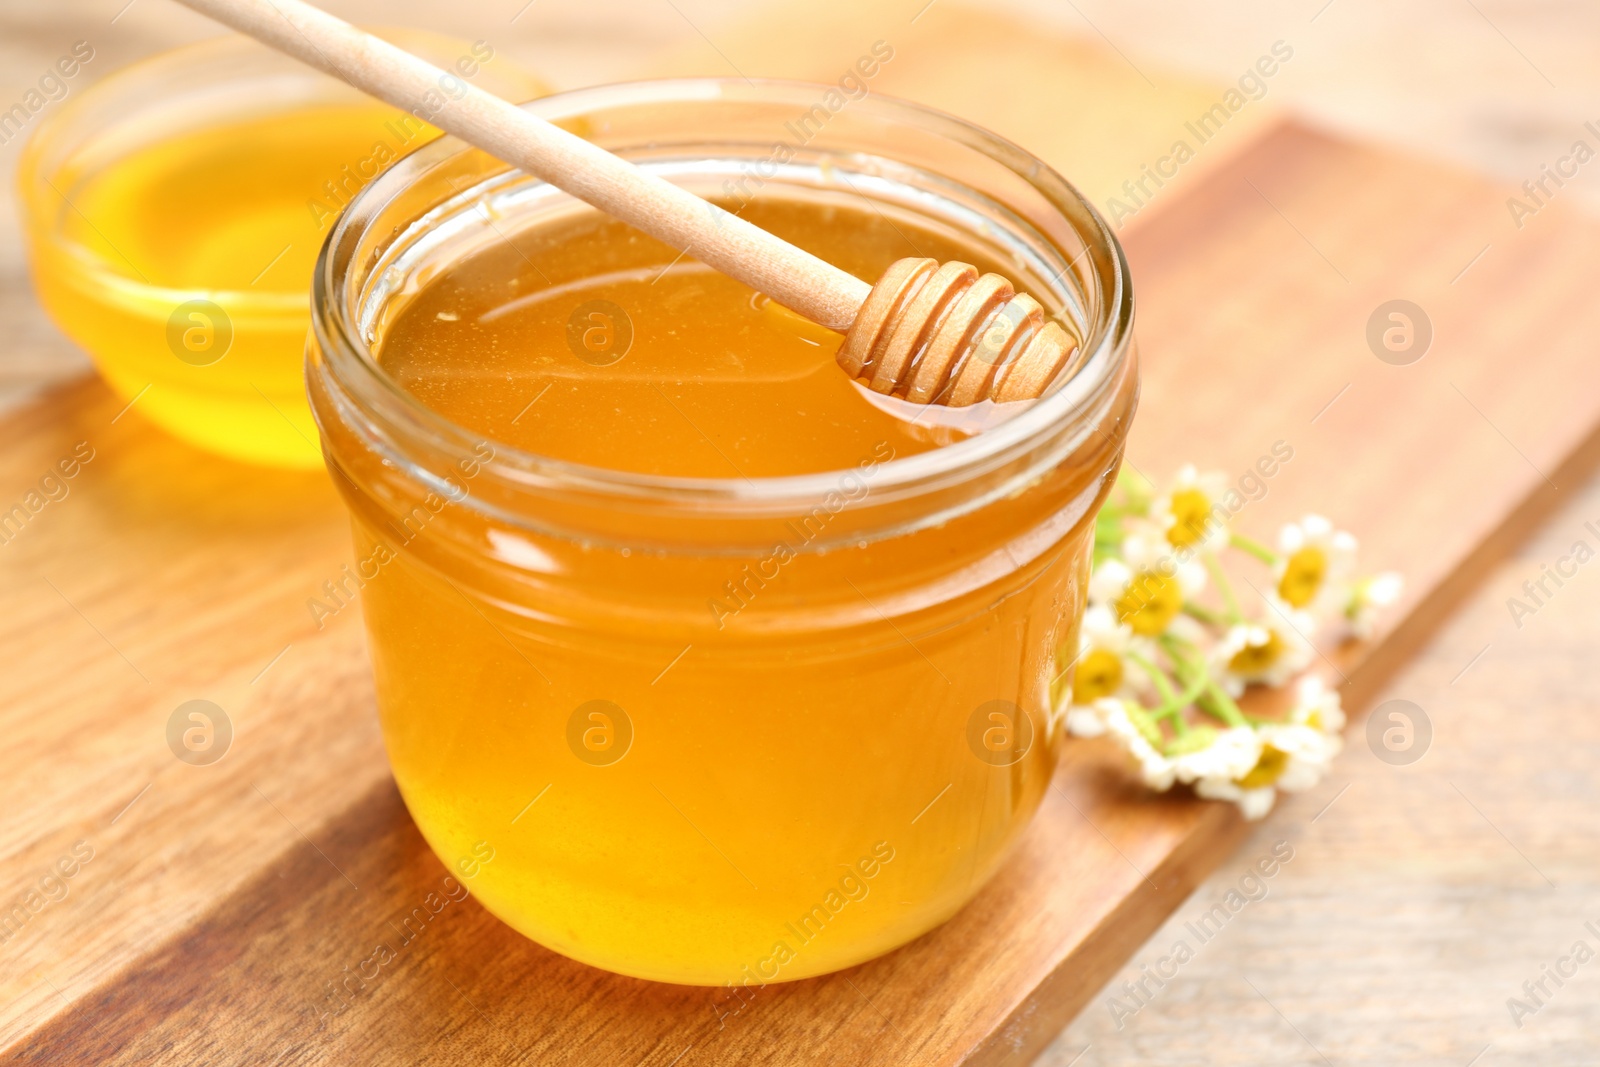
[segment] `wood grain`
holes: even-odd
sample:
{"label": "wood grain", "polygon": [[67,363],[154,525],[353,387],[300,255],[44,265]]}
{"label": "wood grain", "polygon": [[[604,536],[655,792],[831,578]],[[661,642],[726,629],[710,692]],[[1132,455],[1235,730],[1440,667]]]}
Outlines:
{"label": "wood grain", "polygon": [[[718,993],[618,979],[568,962],[512,935],[469,900],[449,906],[338,1014],[318,1015],[327,986],[358,966],[444,876],[399,805],[381,758],[357,619],[344,611],[317,632],[302,603],[347,557],[342,518],[323,481],[236,468],[170,444],[86,381],[0,425],[0,483],[14,497],[83,439],[96,457],[1,553],[0,623],[11,660],[0,711],[24,775],[0,784],[5,855],[19,894],[79,839],[93,843],[95,857],[6,946],[4,1038],[22,1062],[675,1062],[1020,1063],[1039,1050],[1241,836],[1229,810],[1134,789],[1114,754],[1098,744],[1071,743],[1050,797],[1003,872],[953,921],[901,951],[841,974],[765,990],[735,1013]],[[1329,652],[1356,702],[1404,657],[1513,532],[1593,457],[1600,410],[1600,368],[1584,355],[1600,319],[1586,287],[1600,257],[1591,227],[1568,219],[1531,229],[1450,283],[1476,249],[1475,221],[1498,219],[1501,192],[1471,177],[1283,126],[1128,235],[1140,295],[1147,394],[1130,461],[1157,476],[1190,457],[1238,471],[1280,438],[1297,453],[1240,521],[1259,530],[1315,504],[1364,534],[1368,563],[1406,569],[1414,588],[1403,622],[1378,648]],[[1379,364],[1362,340],[1366,317],[1380,300],[1402,292],[1426,306],[1436,325],[1435,351],[1409,368]],[[215,699],[240,728],[230,755],[210,768],[181,765],[165,750],[165,720],[180,701]]]}

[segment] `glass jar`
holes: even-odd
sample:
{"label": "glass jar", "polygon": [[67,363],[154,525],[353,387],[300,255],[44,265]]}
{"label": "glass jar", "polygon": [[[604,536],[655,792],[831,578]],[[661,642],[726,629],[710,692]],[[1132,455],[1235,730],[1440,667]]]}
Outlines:
{"label": "glass jar", "polygon": [[745,188],[803,196],[867,197],[884,214],[910,213],[1009,265],[1013,279],[1084,339],[1074,372],[1035,403],[983,433],[919,455],[867,454],[852,469],[769,479],[670,478],[600,469],[518,451],[445,420],[401,388],[382,367],[385,322],[445,266],[571,202],[524,174],[446,137],[395,165],[354,200],[326,243],[315,281],[307,381],[328,464],[353,514],[356,561],[348,595],[363,600],[384,735],[398,787],[429,845],[495,915],[544,946],[599,967],[643,978],[691,984],[764,984],[838,970],[895,948],[951,917],[992,875],[1049,787],[1061,730],[1053,710],[1075,654],[1096,511],[1117,471],[1137,392],[1129,273],[1115,238],[1090,205],[1046,165],[999,137],[940,113],[878,96],[848,101],[800,143],[793,124],[830,100],[828,86],[679,79],[581,90],[527,105],[552,121],[583,120],[596,142],[701,192]]}
{"label": "glass jar", "polygon": [[[281,467],[316,468],[322,463],[304,390],[303,359],[309,324],[308,282],[311,263],[341,206],[385,163],[437,136],[438,130],[245,37],[230,35],[165,52],[115,72],[76,94],[46,117],[24,151],[18,174],[28,253],[39,300],[58,326],[90,355],[106,383],[141,415],[190,444],[236,459]],[[548,90],[490,47],[415,30],[381,29],[379,34],[497,94],[522,101]]]}

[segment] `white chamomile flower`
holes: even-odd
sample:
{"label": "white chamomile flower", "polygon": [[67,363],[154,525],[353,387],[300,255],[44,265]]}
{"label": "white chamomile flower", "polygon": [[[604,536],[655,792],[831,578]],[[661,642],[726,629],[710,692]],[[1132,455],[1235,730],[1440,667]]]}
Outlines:
{"label": "white chamomile flower", "polygon": [[1296,610],[1270,597],[1264,619],[1255,623],[1242,623],[1233,625],[1211,651],[1211,661],[1217,679],[1230,696],[1236,697],[1251,683],[1281,687],[1309,664],[1314,654],[1309,638],[1315,627],[1315,620],[1309,613]]}
{"label": "white chamomile flower", "polygon": [[1233,781],[1222,779],[1203,779],[1194,785],[1195,793],[1204,799],[1227,801],[1237,804],[1244,818],[1251,821],[1259,820],[1271,811],[1276,799],[1277,791],[1271,786],[1244,788]]}
{"label": "white chamomile flower", "polygon": [[1129,652],[1136,648],[1147,656],[1151,653],[1148,643],[1136,637],[1129,626],[1118,621],[1112,609],[1105,605],[1092,605],[1085,611],[1080,625],[1079,642],[1069,700],[1072,707],[1092,706],[1098,700],[1109,697],[1132,697],[1149,688],[1148,678],[1127,658]]}
{"label": "white chamomile flower", "polygon": [[1335,529],[1330,521],[1319,515],[1312,514],[1282,528],[1279,539],[1280,559],[1275,570],[1278,597],[1295,609],[1343,608],[1350,573],[1353,568],[1357,542],[1351,534]]}
{"label": "white chamomile flower", "polygon": [[1218,777],[1199,780],[1194,787],[1198,795],[1211,799],[1232,801],[1237,804],[1246,819],[1260,819],[1271,810],[1277,792],[1297,793],[1310,789],[1325,776],[1343,741],[1308,725],[1296,724],[1266,724],[1254,731],[1260,739],[1260,755],[1256,763],[1247,773],[1232,779]]}
{"label": "white chamomile flower", "polygon": [[[1279,794],[1304,792],[1324,779],[1344,745],[1345,715],[1338,692],[1307,670],[1317,654],[1312,638],[1322,620],[1338,617],[1358,638],[1370,635],[1376,616],[1400,597],[1401,579],[1391,572],[1361,579],[1355,571],[1356,538],[1313,513],[1282,528],[1275,551],[1230,529],[1235,491],[1222,475],[1185,465],[1159,493],[1140,479],[1120,479],[1120,494],[1096,522],[1096,564],[1088,580],[1087,603],[1075,646],[1061,649],[1075,653],[1071,682],[1051,684],[1055,707],[1070,734],[1106,738],[1130,756],[1145,787],[1161,793],[1181,782],[1202,798],[1235,803],[1245,819],[1260,819],[1271,811]],[[1259,587],[1266,605],[1258,618],[1246,622],[1216,557],[1217,550],[1234,545],[1272,568],[1271,583]],[[1248,720],[1230,700],[1255,686],[1294,687],[1294,701],[1280,721]],[[1197,599],[1213,575],[1222,587],[1223,608],[1197,604]]]}
{"label": "white chamomile flower", "polygon": [[1229,487],[1226,477],[1218,472],[1199,473],[1193,464],[1181,468],[1169,488],[1152,502],[1150,519],[1173,548],[1195,552],[1220,549],[1228,543],[1229,531],[1226,519],[1229,511],[1219,503]]}
{"label": "white chamomile flower", "polygon": [[1246,786],[1269,784],[1283,792],[1294,793],[1303,792],[1313,787],[1328,773],[1334,758],[1342,750],[1343,740],[1339,735],[1326,733],[1309,725],[1289,724],[1265,724],[1258,729],[1262,743],[1262,760],[1240,782]]}
{"label": "white chamomile flower", "polygon": [[1297,692],[1297,700],[1288,717],[1290,723],[1310,727],[1332,737],[1341,737],[1346,723],[1346,718],[1338,692],[1326,685],[1320,677],[1311,674],[1300,681]]}
{"label": "white chamomile flower", "polygon": [[1347,625],[1353,636],[1363,639],[1370,637],[1375,620],[1380,611],[1396,602],[1403,588],[1402,576],[1394,572],[1386,572],[1381,574],[1356,581],[1351,588],[1349,597],[1344,607],[1344,615]]}
{"label": "white chamomile flower", "polygon": [[1106,730],[1133,758],[1138,765],[1143,783],[1154,791],[1163,792],[1170,788],[1175,779],[1174,762],[1159,752],[1155,746],[1159,741],[1159,734],[1142,707],[1133,702],[1108,698],[1095,703],[1095,710],[1102,720]]}
{"label": "white chamomile flower", "polygon": [[[1175,775],[1180,782],[1191,783],[1208,779],[1232,780],[1243,776],[1256,766],[1262,751],[1261,741],[1255,730],[1246,725],[1218,731],[1207,727],[1191,728],[1187,740],[1199,733],[1198,747],[1175,756]],[[1175,747],[1183,747],[1181,740]]]}
{"label": "white chamomile flower", "polygon": [[1126,624],[1137,636],[1152,637],[1162,634],[1179,614],[1185,601],[1192,599],[1204,588],[1206,575],[1203,565],[1192,559],[1181,559],[1153,527],[1139,526],[1122,541],[1120,557],[1105,560],[1095,570],[1089,582],[1089,597],[1092,603],[1109,606],[1114,612],[1117,621]]}

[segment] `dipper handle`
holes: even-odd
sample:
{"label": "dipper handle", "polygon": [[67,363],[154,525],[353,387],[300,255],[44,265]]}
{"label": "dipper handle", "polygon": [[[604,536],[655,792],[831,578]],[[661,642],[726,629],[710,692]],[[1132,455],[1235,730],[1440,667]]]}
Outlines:
{"label": "dipper handle", "polygon": [[980,278],[970,265],[919,260],[899,260],[874,286],[583,139],[300,0],[178,0],[185,5],[432,124],[725,273],[825,327],[848,333],[838,357],[842,367],[880,393],[896,393],[914,401],[959,406],[985,399],[1010,400],[1037,397],[1069,357],[1073,346],[1060,325],[1044,322],[1041,306],[994,274]]}

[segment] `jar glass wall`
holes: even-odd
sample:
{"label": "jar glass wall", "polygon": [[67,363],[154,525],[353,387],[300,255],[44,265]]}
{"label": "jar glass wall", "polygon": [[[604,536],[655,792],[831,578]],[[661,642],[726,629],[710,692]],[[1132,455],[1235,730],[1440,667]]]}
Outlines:
{"label": "jar glass wall", "polygon": [[707,195],[866,203],[885,218],[912,219],[996,263],[1084,341],[1072,373],[1038,401],[982,433],[912,456],[875,446],[847,469],[772,478],[677,478],[598,468],[520,451],[439,416],[384,371],[386,328],[428,282],[483,247],[529,233],[572,204],[531,178],[446,138],[403,160],[359,195],[331,235],[317,269],[307,378],[328,464],[353,514],[356,556],[346,592],[364,604],[385,739],[400,791],[427,841],[491,911],[524,934],[575,959],[642,978],[695,984],[768,983],[838,970],[901,945],[948,918],[985,884],[1038,805],[1055,765],[1060,730],[1051,710],[1075,653],[1096,510],[1114,478],[1137,393],[1127,266],[1103,221],[1059,175],[1008,142],[945,115],[873,96],[829,108],[826,86],[688,79],[583,90],[527,105],[548,119],[578,121],[602,145]]}

